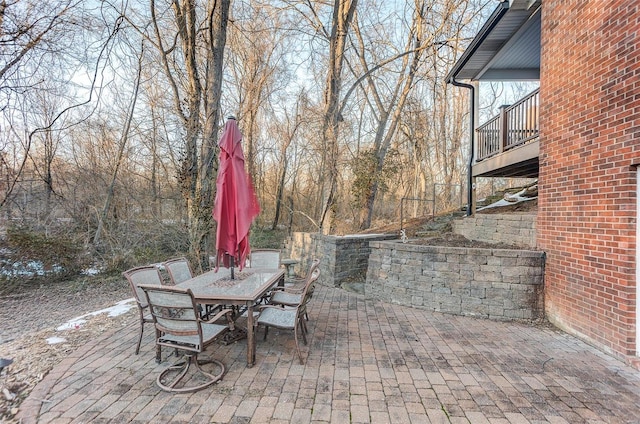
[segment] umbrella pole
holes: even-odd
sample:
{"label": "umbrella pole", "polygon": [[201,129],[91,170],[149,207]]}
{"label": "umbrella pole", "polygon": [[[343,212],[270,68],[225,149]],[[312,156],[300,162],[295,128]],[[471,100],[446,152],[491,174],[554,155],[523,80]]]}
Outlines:
{"label": "umbrella pole", "polygon": [[233,281],[234,277],[234,256],[232,255],[230,255],[230,277]]}

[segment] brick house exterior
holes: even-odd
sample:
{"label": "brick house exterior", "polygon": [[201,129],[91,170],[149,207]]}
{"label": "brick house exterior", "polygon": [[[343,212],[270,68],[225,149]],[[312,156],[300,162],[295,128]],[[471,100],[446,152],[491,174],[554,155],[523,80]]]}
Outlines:
{"label": "brick house exterior", "polygon": [[[560,328],[587,341],[606,352],[640,366],[640,298],[637,241],[638,236],[640,141],[640,2],[625,0],[601,1],[567,0],[503,0],[449,75],[449,83],[469,88],[477,108],[477,82],[483,80],[518,80],[521,76],[539,81],[539,133],[535,140],[537,161],[528,158],[528,176],[537,174],[539,196],[537,226],[537,248],[546,252],[545,275],[545,311],[547,319]],[[469,167],[472,177],[518,176],[514,165],[505,173],[496,165],[487,172],[489,161],[508,153],[504,150],[483,161],[481,172]],[[478,128],[474,136],[477,145]]]}
{"label": "brick house exterior", "polygon": [[563,329],[592,341],[605,350],[627,356],[637,356],[636,265],[637,167],[640,163],[640,2],[626,0],[606,1],[555,0],[542,2],[540,105],[540,157],[538,231],[538,247],[546,252],[545,293],[546,313],[549,320]]}

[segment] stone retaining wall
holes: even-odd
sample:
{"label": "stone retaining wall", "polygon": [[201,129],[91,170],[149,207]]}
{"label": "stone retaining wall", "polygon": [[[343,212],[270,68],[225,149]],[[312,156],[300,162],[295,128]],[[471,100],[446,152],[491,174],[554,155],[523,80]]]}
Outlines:
{"label": "stone retaining wall", "polygon": [[371,247],[365,289],[366,295],[393,303],[447,313],[503,320],[538,320],[544,317],[543,291],[544,252],[521,250],[463,248],[406,244],[398,242],[375,241],[370,243]]}
{"label": "stone retaining wall", "polygon": [[317,233],[307,233],[295,232],[287,243],[286,254],[300,262],[293,268],[298,275],[304,275],[308,263],[314,258],[321,259],[320,267],[321,273],[320,281],[326,285],[340,286],[343,282],[358,281],[364,281],[366,277],[369,257],[371,252],[370,241],[397,239],[397,235],[389,234],[356,235],[346,236],[327,236]]}
{"label": "stone retaining wall", "polygon": [[534,249],[536,248],[536,213],[487,214],[478,213],[475,215],[461,219],[457,219],[452,222],[454,232],[462,235],[471,240],[479,240],[498,243],[507,243]]}

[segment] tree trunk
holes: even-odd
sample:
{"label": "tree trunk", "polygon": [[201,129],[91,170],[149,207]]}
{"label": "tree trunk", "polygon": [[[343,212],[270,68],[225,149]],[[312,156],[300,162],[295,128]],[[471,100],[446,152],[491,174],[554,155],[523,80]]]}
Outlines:
{"label": "tree trunk", "polygon": [[[212,211],[218,162],[217,138],[222,79],[222,67],[230,0],[209,0],[207,8],[207,22],[204,26],[209,31],[204,37],[198,33],[200,27],[196,18],[197,2],[193,0],[174,0],[172,3],[177,31],[176,39],[181,43],[181,58],[184,68],[177,70],[173,67],[175,63],[171,56],[173,49],[164,47],[162,35],[155,12],[155,0],[151,0],[151,10],[154,28],[165,74],[169,80],[169,86],[173,93],[175,111],[182,119],[185,130],[185,145],[180,174],[181,191],[186,204],[191,257],[195,259],[197,272],[208,269],[210,244],[213,227]],[[199,64],[203,64],[206,70],[204,90],[199,75]],[[199,55],[198,42],[204,38],[206,42],[206,50],[203,57]],[[179,87],[177,73],[186,80],[184,92]],[[204,119],[200,116],[204,91]],[[201,135],[203,142],[199,145]]]}
{"label": "tree trunk", "polygon": [[202,162],[199,177],[199,196],[196,231],[193,232],[192,247],[192,254],[198,261],[198,271],[209,269],[209,259],[211,247],[210,238],[214,237],[212,213],[215,194],[215,181],[219,164],[218,159],[219,149],[217,145],[220,113],[220,105],[223,70],[224,49],[226,42],[230,4],[230,0],[223,0],[219,2],[214,1],[208,13],[209,29],[207,60],[208,64],[206,78],[208,83],[205,101],[205,119],[202,149]]}
{"label": "tree trunk", "polygon": [[143,44],[138,61],[138,70],[133,95],[131,107],[125,126],[123,129],[119,145],[118,152],[110,184],[108,188],[102,212],[99,218],[98,225],[94,237],[93,244],[96,245],[100,244],[102,230],[110,208],[111,202],[114,196],[115,185],[118,173],[123,157],[128,138],[129,133],[134,114],[136,104],[138,97],[142,68],[142,59],[144,51],[144,46]]}
{"label": "tree trunk", "polygon": [[339,112],[340,92],[342,81],[342,72],[348,31],[354,15],[358,0],[334,0],[334,4],[331,33],[329,41],[330,45],[328,70],[325,91],[325,104],[322,122],[322,133],[323,141],[327,155],[326,167],[328,180],[324,187],[322,213],[320,219],[320,226],[323,234],[328,234],[332,232],[335,226],[334,221],[335,217],[339,151],[338,146],[339,124],[341,117]]}
{"label": "tree trunk", "polygon": [[[375,102],[378,106],[378,125],[374,145],[374,152],[376,160],[374,174],[369,180],[369,187],[365,191],[366,197],[360,213],[361,220],[360,225],[361,230],[368,229],[371,224],[376,197],[378,192],[386,157],[400,120],[402,112],[412,88],[423,50],[422,29],[424,18],[423,13],[424,3],[421,8],[414,16],[413,26],[409,36],[407,47],[412,46],[413,55],[409,63],[408,56],[404,56],[403,63],[403,76],[398,79],[393,96],[386,102],[381,101],[374,83],[370,78],[370,86],[374,94]],[[366,68],[366,62],[362,54],[361,59]]]}
{"label": "tree trunk", "polygon": [[276,202],[274,219],[272,225],[272,230],[276,229],[279,221],[281,212],[284,189],[288,164],[286,151],[282,153],[284,157],[280,177],[278,184],[276,196]]}

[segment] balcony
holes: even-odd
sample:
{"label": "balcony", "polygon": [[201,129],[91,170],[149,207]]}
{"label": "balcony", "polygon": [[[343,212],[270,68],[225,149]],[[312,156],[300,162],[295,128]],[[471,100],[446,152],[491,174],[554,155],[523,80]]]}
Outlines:
{"label": "balcony", "polygon": [[539,156],[539,88],[514,104],[502,107],[499,115],[493,118],[476,129],[475,139],[476,145],[476,158],[472,168],[472,176],[477,177],[523,177],[532,178],[538,176]]}

